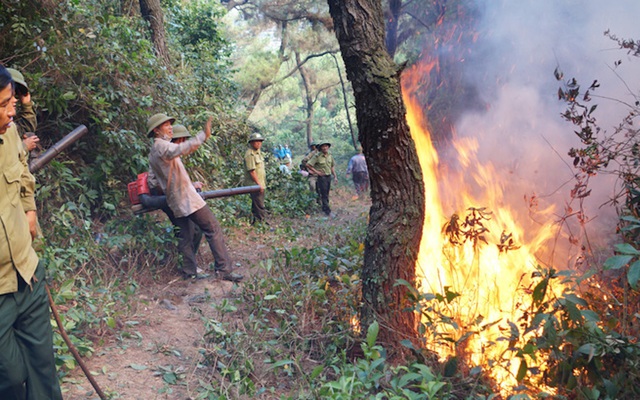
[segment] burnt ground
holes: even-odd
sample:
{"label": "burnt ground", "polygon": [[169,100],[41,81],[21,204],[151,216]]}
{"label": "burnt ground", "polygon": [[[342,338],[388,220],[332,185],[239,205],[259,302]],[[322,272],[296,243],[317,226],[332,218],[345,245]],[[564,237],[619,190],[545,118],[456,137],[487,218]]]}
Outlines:
{"label": "burnt ground", "polygon": [[[94,355],[84,361],[103,391],[115,399],[140,400],[163,399],[191,399],[196,397],[202,373],[200,369],[205,332],[204,318],[215,318],[219,313],[215,306],[225,300],[239,296],[243,282],[237,285],[211,277],[199,280],[184,280],[173,270],[165,275],[142,284],[129,305],[131,311],[124,321],[119,321],[120,328],[102,338],[94,345]],[[309,247],[317,245],[326,238],[304,235],[297,237],[279,234],[280,226],[297,226],[303,233],[318,225],[346,226],[369,211],[370,200],[353,200],[353,193],[349,188],[339,187],[331,192],[331,202],[335,217],[327,218],[321,212],[298,219],[271,218],[269,227],[259,229],[245,223],[236,227],[226,228],[227,245],[237,264],[237,271],[245,276],[245,281],[260,273],[259,265],[261,260],[274,257],[274,248]],[[79,367],[65,377],[62,385],[64,398],[68,400],[99,399]],[[198,256],[205,266],[213,259],[207,245],[202,242]],[[168,384],[172,376],[179,377],[177,384]]]}

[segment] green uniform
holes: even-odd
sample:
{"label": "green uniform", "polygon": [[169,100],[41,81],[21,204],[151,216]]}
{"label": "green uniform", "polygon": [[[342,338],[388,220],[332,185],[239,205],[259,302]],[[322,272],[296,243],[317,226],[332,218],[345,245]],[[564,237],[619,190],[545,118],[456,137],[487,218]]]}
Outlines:
{"label": "green uniform", "polygon": [[324,175],[332,175],[332,168],[335,167],[335,161],[333,157],[330,153],[324,154],[321,152],[316,153],[306,164],[310,166],[319,171],[324,173]]}
{"label": "green uniform", "polygon": [[16,111],[17,117],[15,121],[20,135],[23,135],[27,132],[35,132],[37,127],[37,121],[36,114],[34,110],[32,101],[26,104],[19,103],[15,105],[20,109]]}
{"label": "green uniform", "polygon": [[244,184],[247,186],[255,185],[256,183],[250,175],[250,171],[255,170],[258,180],[258,184],[266,188],[266,175],[264,163],[264,158],[263,154],[260,149],[256,150],[250,147],[245,153],[244,159],[245,165],[245,173]]}
{"label": "green uniform", "polygon": [[35,210],[34,192],[35,180],[28,170],[26,156],[15,126],[14,124],[0,137],[3,142],[0,146],[0,183],[0,262],[0,399],[62,399],[56,372],[48,301],[45,289],[45,271],[32,247],[31,235],[25,211]]}
{"label": "green uniform", "polygon": [[[250,172],[254,170],[258,181],[258,184],[264,188],[266,188],[266,174],[263,154],[260,149],[255,149],[251,147],[246,151],[244,159],[245,165],[245,177],[244,184],[248,186],[256,185],[256,183],[251,176]],[[252,223],[259,221],[264,221],[266,216],[266,210],[264,202],[264,191],[257,193],[251,193],[250,196],[252,200]]]}
{"label": "green uniform", "polygon": [[335,165],[335,161],[333,157],[330,153],[325,154],[320,151],[307,162],[307,165],[313,168],[322,174],[317,177],[316,190],[323,211],[326,215],[330,215],[331,211],[329,203],[329,194],[331,187],[332,176]]}

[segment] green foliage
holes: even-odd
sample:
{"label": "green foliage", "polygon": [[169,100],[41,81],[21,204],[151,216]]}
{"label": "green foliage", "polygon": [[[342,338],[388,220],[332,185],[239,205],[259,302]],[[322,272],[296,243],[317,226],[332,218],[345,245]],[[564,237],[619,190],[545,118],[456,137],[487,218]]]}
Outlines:
{"label": "green foliage", "polygon": [[[207,346],[205,354],[206,365],[215,370],[224,378],[200,383],[198,398],[231,398],[243,395],[258,395],[281,391],[278,381],[287,380],[292,398],[310,398],[317,389],[313,385],[323,371],[322,367],[312,360],[329,363],[341,359],[341,350],[353,343],[351,322],[359,307],[360,287],[358,272],[362,262],[364,225],[357,224],[350,235],[345,235],[338,248],[307,248],[277,249],[274,258],[262,261],[252,279],[243,283],[241,297],[234,302],[224,300],[216,306],[220,313],[220,318],[205,320]],[[234,314],[241,311],[245,314],[243,330],[236,329]],[[330,368],[322,374],[334,375]]]}
{"label": "green foliage", "polygon": [[310,213],[316,203],[316,194],[311,192],[309,189],[308,179],[295,171],[295,170],[288,174],[281,172],[278,164],[274,162],[270,164],[267,173],[268,180],[267,184],[268,188],[268,195],[265,199],[265,206],[271,213],[279,215],[285,215],[289,217],[300,217]]}
{"label": "green foliage", "polygon": [[378,325],[375,321],[368,329],[366,341],[361,343],[364,358],[358,360],[354,363],[345,363],[339,369],[334,366],[334,372],[338,379],[324,382],[317,392],[322,399],[333,399],[337,400],[348,399],[442,399],[454,398],[448,392],[448,383],[434,375],[429,367],[423,364],[415,363],[408,366],[390,366],[386,361],[384,348],[375,344],[378,332]]}
{"label": "green foliage", "polygon": [[[603,311],[591,307],[587,301],[571,288],[586,278],[574,275],[570,271],[559,272],[552,269],[539,271],[533,293],[531,307],[516,324],[511,325],[512,334],[504,340],[512,340],[516,337],[527,338],[523,343],[510,349],[521,362],[517,379],[536,394],[541,383],[556,390],[559,395],[568,395],[578,393],[585,398],[601,398],[595,393],[600,393],[606,398],[636,398],[640,394],[638,390],[640,379],[637,370],[640,360],[640,348],[634,339],[615,330],[613,326],[603,323]],[[553,295],[549,288],[555,282],[565,288],[559,296]],[[546,365],[540,366],[540,360],[545,360]]]}

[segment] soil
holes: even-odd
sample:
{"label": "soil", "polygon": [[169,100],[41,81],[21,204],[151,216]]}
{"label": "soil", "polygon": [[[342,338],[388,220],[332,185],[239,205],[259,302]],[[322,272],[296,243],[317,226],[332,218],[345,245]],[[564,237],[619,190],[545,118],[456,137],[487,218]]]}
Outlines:
{"label": "soil", "polygon": [[[141,284],[139,291],[133,298],[127,321],[119,321],[119,328],[94,344],[94,356],[83,360],[104,392],[116,399],[139,400],[164,399],[195,399],[202,372],[198,370],[202,360],[201,351],[204,347],[205,326],[202,318],[213,318],[217,313],[215,306],[224,300],[239,296],[243,283],[236,284],[218,279],[214,276],[196,280],[185,280],[175,271],[169,271],[166,275]],[[334,214],[330,218],[320,213],[294,220],[283,218],[270,218],[268,227],[258,229],[246,223],[225,229],[227,242],[230,252],[236,263],[236,272],[244,275],[246,281],[259,272],[257,266],[261,260],[273,257],[274,248],[309,247],[319,244],[312,236],[289,238],[274,233],[279,226],[313,226],[319,224],[346,226],[369,211],[370,201],[353,198],[353,191],[348,188],[339,187],[331,192],[331,203]],[[100,399],[79,367],[65,376],[62,386],[64,398],[68,400]],[[197,255],[204,266],[213,260],[210,251],[204,240]],[[178,383],[169,385],[162,375],[173,373],[180,376]]]}

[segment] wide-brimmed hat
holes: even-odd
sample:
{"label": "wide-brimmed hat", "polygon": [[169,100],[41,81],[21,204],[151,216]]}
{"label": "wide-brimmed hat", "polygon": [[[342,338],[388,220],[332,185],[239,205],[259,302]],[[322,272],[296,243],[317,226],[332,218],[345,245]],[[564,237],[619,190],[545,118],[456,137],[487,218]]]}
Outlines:
{"label": "wide-brimmed hat", "polygon": [[147,133],[148,137],[153,137],[153,130],[159,126],[167,121],[171,121],[172,124],[176,118],[170,117],[163,113],[159,113],[150,117],[147,121]]}
{"label": "wide-brimmed hat", "polygon": [[172,139],[186,138],[191,137],[191,135],[188,130],[185,126],[180,124],[175,124],[177,125],[173,125],[173,134]]}
{"label": "wide-brimmed hat", "polygon": [[22,86],[28,91],[29,89],[27,84],[22,73],[19,71],[15,69],[11,68],[6,68],[7,70],[10,74],[14,82]]}
{"label": "wide-brimmed hat", "polygon": [[316,144],[317,149],[318,148],[324,145],[329,145],[327,146],[331,147],[331,143],[327,142],[320,142]]}

